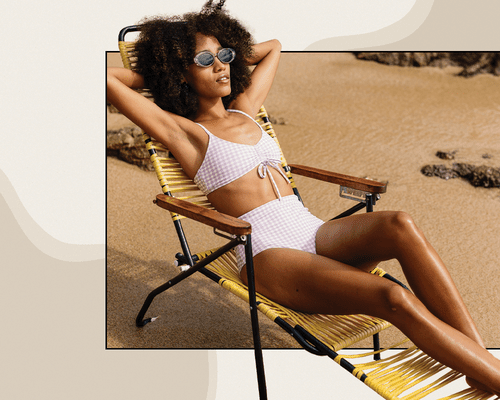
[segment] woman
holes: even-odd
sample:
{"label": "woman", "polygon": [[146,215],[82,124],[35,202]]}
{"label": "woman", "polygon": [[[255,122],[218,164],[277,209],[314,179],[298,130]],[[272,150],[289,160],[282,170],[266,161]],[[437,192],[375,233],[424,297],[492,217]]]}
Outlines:
{"label": "woman", "polygon": [[[210,0],[200,13],[191,13],[180,17],[145,20],[137,45],[138,57],[137,73],[123,69],[108,69],[107,90],[108,100],[130,119],[155,138],[166,144],[189,176],[195,180],[217,210],[251,223],[256,285],[260,293],[288,307],[307,312],[334,314],[367,314],[385,319],[399,328],[418,346],[432,357],[467,376],[469,385],[500,394],[500,362],[487,351],[466,307],[442,261],[409,216],[401,212],[378,212],[353,216],[324,223],[312,215],[298,202],[278,165],[279,151],[250,116],[255,115],[269,93],[279,62],[281,46],[277,40],[252,45],[249,33],[222,10],[223,1],[215,6]],[[394,258],[398,260],[415,295],[390,282],[368,273],[380,262]],[[151,89],[156,103],[150,102],[133,90],[146,86]],[[289,223],[301,230],[282,237],[282,226]],[[243,255],[239,251],[238,260],[242,280],[247,281]]]}

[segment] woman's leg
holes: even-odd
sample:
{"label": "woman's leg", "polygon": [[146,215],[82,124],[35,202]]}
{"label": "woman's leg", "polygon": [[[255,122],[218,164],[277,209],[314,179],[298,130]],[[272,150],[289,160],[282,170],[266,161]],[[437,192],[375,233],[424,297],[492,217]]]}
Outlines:
{"label": "woman's leg", "polygon": [[482,339],[447,269],[438,255],[408,214],[401,212],[376,212],[352,216],[347,218],[331,221],[321,227],[317,235],[317,253],[352,266],[365,269],[369,268],[381,261],[392,259],[398,260],[413,292],[434,315],[476,341],[480,345],[484,347]]}
{"label": "woman's leg", "polygon": [[[353,265],[369,267],[371,263],[387,259],[396,258],[400,263],[410,285],[417,296],[427,307],[436,316],[477,342],[480,346],[485,347],[481,337],[458,291],[441,259],[422,233],[416,226],[410,216],[405,213],[397,212],[379,212],[375,213],[362,214],[325,224],[318,234],[318,253],[334,259],[339,259]],[[468,378],[469,384],[484,390],[485,388],[473,379]],[[348,240],[353,234],[360,239],[356,241]],[[355,256],[363,253],[366,260]],[[359,252],[360,246],[367,251]]]}
{"label": "woman's leg", "polygon": [[[435,316],[412,294],[391,281],[378,277],[356,268],[323,256],[287,249],[269,249],[254,257],[256,288],[260,293],[288,307],[307,312],[333,314],[366,314],[382,318],[392,323],[408,336],[419,348],[440,362],[476,380],[493,392],[500,393],[500,361],[471,339]],[[241,275],[245,281],[246,273],[245,268]]]}

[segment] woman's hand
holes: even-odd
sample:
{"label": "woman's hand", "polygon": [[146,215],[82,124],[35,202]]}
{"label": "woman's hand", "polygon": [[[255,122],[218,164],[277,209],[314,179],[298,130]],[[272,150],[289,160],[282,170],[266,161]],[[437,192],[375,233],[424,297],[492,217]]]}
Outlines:
{"label": "woman's hand", "polygon": [[256,44],[252,46],[253,52],[253,56],[249,59],[247,59],[248,65],[255,65],[272,53],[271,57],[275,55],[274,53],[278,53],[278,58],[281,51],[281,43],[276,39]]}

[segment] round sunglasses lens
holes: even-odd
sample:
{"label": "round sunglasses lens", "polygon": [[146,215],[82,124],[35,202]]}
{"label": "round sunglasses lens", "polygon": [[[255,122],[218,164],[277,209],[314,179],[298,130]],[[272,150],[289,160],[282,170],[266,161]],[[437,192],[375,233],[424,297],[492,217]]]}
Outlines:
{"label": "round sunglasses lens", "polygon": [[207,52],[205,53],[201,53],[196,56],[196,60],[198,64],[204,66],[208,66],[212,65],[214,61],[214,57],[211,53]]}
{"label": "round sunglasses lens", "polygon": [[225,48],[221,50],[220,50],[218,54],[218,57],[221,62],[225,63],[229,63],[233,61],[235,56],[235,54],[233,50],[229,48]]}

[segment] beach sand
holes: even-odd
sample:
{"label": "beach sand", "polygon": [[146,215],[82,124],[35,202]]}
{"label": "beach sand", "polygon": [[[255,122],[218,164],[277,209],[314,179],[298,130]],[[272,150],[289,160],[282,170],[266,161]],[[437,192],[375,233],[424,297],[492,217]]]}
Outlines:
{"label": "beach sand", "polygon": [[[274,126],[288,162],[313,166],[359,177],[365,177],[388,182],[388,189],[376,206],[375,210],[403,210],[411,215],[447,265],[488,347],[500,348],[500,280],[497,264],[500,260],[500,189],[476,188],[463,179],[446,180],[423,176],[419,171],[423,165],[452,163],[436,158],[436,151],[457,151],[455,161],[500,167],[500,78],[487,75],[466,79],[455,76],[457,68],[404,68],[357,60],[350,53],[284,53],[275,82],[265,105],[270,115],[287,123]],[[160,317],[157,321],[141,329],[135,327],[135,317],[148,293],[179,272],[173,265],[174,254],[180,250],[169,214],[152,203],[160,189],[155,174],[108,156],[107,163],[107,347],[112,348],[242,348],[253,347],[248,306],[201,275],[196,274],[155,299],[147,315]],[[320,218],[329,219],[352,205],[351,201],[338,198],[338,187],[296,176],[296,182],[307,207]],[[192,252],[201,251],[222,243],[222,239],[213,236],[211,229],[184,219]],[[264,348],[286,348],[297,347],[293,339],[261,315],[261,335]],[[131,124],[122,115],[108,113],[108,130]],[[389,261],[380,266],[400,280],[406,282],[397,262]],[[381,334],[382,344],[400,334],[392,328]],[[365,340],[358,347],[368,347],[371,341]]]}

